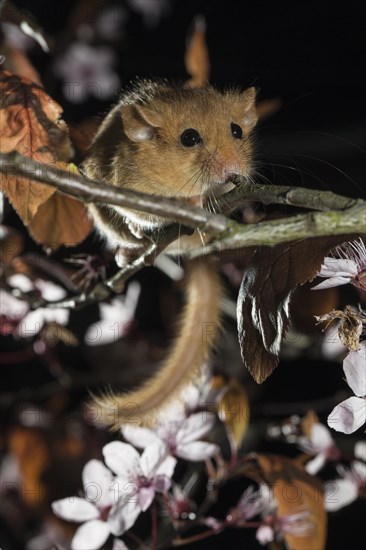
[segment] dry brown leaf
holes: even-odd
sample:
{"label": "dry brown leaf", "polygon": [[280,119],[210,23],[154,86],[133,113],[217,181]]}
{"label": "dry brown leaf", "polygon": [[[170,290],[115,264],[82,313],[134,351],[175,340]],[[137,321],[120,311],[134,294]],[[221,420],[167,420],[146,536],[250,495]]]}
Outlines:
{"label": "dry brown leaf", "polygon": [[261,121],[266,119],[273,115],[280,109],[282,105],[282,101],[278,97],[273,99],[265,100],[261,101],[256,104],[256,110],[258,118]]}
{"label": "dry brown leaf", "polygon": [[9,436],[9,451],[17,460],[24,485],[24,491],[20,492],[25,502],[30,505],[39,505],[44,499],[46,492],[45,486],[41,482],[41,477],[49,463],[49,451],[47,445],[43,436],[39,430],[34,428],[17,427],[13,429]]}
{"label": "dry brown leaf", "polygon": [[22,235],[18,232],[12,228],[5,226],[0,226],[0,260],[3,265],[7,265],[16,257],[22,252],[23,248],[24,240]]}
{"label": "dry brown leaf", "polygon": [[314,410],[309,410],[306,415],[302,418],[301,422],[301,426],[302,432],[306,437],[310,439],[311,435],[311,432],[313,425],[319,422],[318,416]]}
{"label": "dry brown leaf", "polygon": [[55,250],[62,245],[70,247],[75,246],[84,240],[89,234],[92,229],[92,224],[88,216],[85,206],[78,200],[68,196],[56,193],[45,202],[39,206],[38,210],[33,218],[30,222],[28,228],[30,234],[35,241],[40,244],[47,245],[51,250]]}
{"label": "dry brown leaf", "polygon": [[313,279],[320,269],[324,258],[332,248],[345,240],[345,236],[331,236],[329,237],[313,238],[295,242],[278,245],[272,248],[268,247],[258,248],[253,256],[252,265],[246,272],[241,285],[238,298],[238,329],[242,358],[244,363],[256,381],[261,384],[273,371],[277,365],[282,340],[286,333],[290,322],[289,309],[292,294],[297,286]]}
{"label": "dry brown leaf", "polygon": [[324,550],[326,542],[327,517],[324,505],[324,498],[322,484],[317,479],[310,475],[299,465],[294,461],[281,456],[260,454],[255,456],[262,470],[263,477],[272,489],[278,508],[277,515],[281,518],[304,511],[308,512],[313,527],[311,533],[300,536],[285,532],[283,535],[290,550]]}
{"label": "dry brown leaf", "polygon": [[34,67],[24,52],[11,44],[7,44],[4,49],[5,60],[3,68],[19,76],[24,77],[37,84],[41,85],[41,82],[39,74]]}
{"label": "dry brown leaf", "polygon": [[319,289],[315,293],[310,285],[304,285],[295,291],[291,301],[291,316],[294,327],[300,332],[306,334],[317,334],[327,326],[322,322],[320,327],[318,323],[314,323],[314,318],[337,307],[339,302],[340,296],[338,287],[334,287],[326,289]]}
{"label": "dry brown leaf", "polygon": [[[43,163],[53,165],[58,161],[65,161],[69,159],[71,154],[71,150],[66,123],[60,119],[62,108],[38,85],[26,78],[14,75],[7,71],[0,71],[0,151],[6,153],[16,150],[23,155]],[[24,223],[28,224],[40,206],[55,192],[55,188],[43,185],[18,176],[2,174],[0,182],[2,188]]]}
{"label": "dry brown leaf", "polygon": [[232,378],[228,384],[228,389],[219,402],[218,407],[220,420],[224,423],[234,440],[236,447],[239,448],[243,440],[247,430],[249,421],[249,403],[247,393],[239,380]]}
{"label": "dry brown leaf", "polygon": [[188,40],[185,56],[185,65],[187,73],[192,77],[187,84],[193,86],[203,86],[209,82],[210,74],[210,65],[209,54],[206,42],[206,23],[203,16],[196,16],[193,27],[193,31]]}

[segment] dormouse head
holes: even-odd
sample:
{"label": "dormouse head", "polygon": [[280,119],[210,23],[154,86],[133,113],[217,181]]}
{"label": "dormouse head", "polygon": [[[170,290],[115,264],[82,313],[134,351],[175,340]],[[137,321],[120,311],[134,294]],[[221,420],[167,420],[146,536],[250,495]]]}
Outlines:
{"label": "dormouse head", "polygon": [[135,160],[140,172],[139,176],[146,182],[150,182],[152,194],[188,197],[205,195],[211,191],[218,192],[226,190],[233,177],[237,175],[248,177],[251,170],[253,149],[250,134],[257,121],[255,106],[255,88],[250,88],[242,92],[232,90],[220,92],[211,87],[199,88],[175,88],[167,86],[158,86],[143,98],[123,104],[121,110],[123,129],[126,138],[133,147]]}

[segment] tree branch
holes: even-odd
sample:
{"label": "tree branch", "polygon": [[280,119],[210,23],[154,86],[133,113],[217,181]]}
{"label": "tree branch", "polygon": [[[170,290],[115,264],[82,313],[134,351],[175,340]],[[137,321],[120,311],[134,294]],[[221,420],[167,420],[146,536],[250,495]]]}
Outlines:
{"label": "tree branch", "polygon": [[[23,156],[16,152],[10,153],[0,153],[0,171],[5,173],[24,177],[54,186],[60,191],[76,198],[86,203],[95,202],[126,207],[160,216],[191,227],[198,228],[205,232],[214,233],[220,233],[225,230],[230,222],[223,215],[213,214],[203,209],[189,205],[185,201],[169,197],[159,197],[105,184],[53,166],[45,165]],[[218,210],[225,212],[241,205],[248,200],[261,202],[265,204],[284,204],[318,210],[344,210],[364,201],[349,198],[326,191],[318,191],[288,186],[275,186],[249,183],[242,178],[238,178],[233,182],[237,187],[217,200]]]}
{"label": "tree branch", "polygon": [[208,245],[190,250],[187,254],[187,258],[191,259],[212,253],[227,250],[240,249],[253,246],[273,246],[277,244],[308,238],[335,235],[345,235],[366,233],[366,201],[356,201],[355,206],[342,211],[333,210],[322,212],[312,212],[284,218],[245,225],[235,223]]}
{"label": "tree branch", "polygon": [[60,191],[87,203],[92,202],[122,206],[172,219],[176,222],[165,228],[150,234],[150,243],[142,254],[108,280],[98,283],[91,292],[78,295],[58,302],[37,304],[37,307],[59,307],[76,308],[108,298],[111,294],[121,292],[127,279],[145,266],[153,264],[154,260],[165,248],[182,234],[189,232],[187,226],[197,228],[203,232],[216,235],[215,241],[182,254],[191,259],[215,252],[262,245],[273,246],[280,243],[319,236],[366,233],[366,201],[344,197],[328,191],[317,191],[287,186],[275,186],[249,183],[240,178],[235,180],[236,188],[218,199],[217,204],[224,211],[229,211],[248,200],[289,205],[312,209],[318,211],[280,219],[245,225],[236,222],[222,215],[210,213],[206,210],[189,205],[183,200],[166,197],[158,197],[104,184],[76,174],[45,165],[22,156],[16,152],[5,154],[0,152],[0,171],[55,186]]}
{"label": "tree branch", "polygon": [[191,227],[198,228],[206,232],[220,233],[226,228],[227,220],[223,215],[209,213],[207,210],[193,206],[189,206],[185,201],[174,198],[146,194],[120,187],[116,187],[81,176],[71,171],[62,170],[56,167],[43,164],[23,156],[16,152],[0,153],[0,170],[6,174],[24,177],[34,181],[54,186],[60,191],[76,198],[85,203],[95,202],[99,203],[126,207],[160,216]]}

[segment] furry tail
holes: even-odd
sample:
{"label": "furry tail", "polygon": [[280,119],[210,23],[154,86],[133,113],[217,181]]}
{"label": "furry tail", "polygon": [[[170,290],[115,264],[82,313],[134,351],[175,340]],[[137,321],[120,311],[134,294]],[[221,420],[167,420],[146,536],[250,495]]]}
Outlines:
{"label": "furry tail", "polygon": [[188,267],[186,293],[186,304],[177,328],[177,336],[171,347],[167,357],[157,372],[138,389],[124,394],[109,394],[94,398],[93,408],[97,407],[99,418],[102,423],[117,429],[125,423],[153,424],[155,416],[159,409],[169,403],[185,385],[189,383],[207,359],[218,329],[219,321],[219,299],[221,295],[221,287],[218,271],[209,259],[189,261]]}

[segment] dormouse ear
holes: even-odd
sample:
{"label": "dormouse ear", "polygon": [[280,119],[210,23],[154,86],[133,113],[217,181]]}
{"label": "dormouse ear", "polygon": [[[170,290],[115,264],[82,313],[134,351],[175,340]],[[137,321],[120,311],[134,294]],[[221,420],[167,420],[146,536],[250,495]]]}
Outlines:
{"label": "dormouse ear", "polygon": [[244,127],[248,132],[254,127],[258,120],[255,104],[256,95],[256,91],[254,87],[250,87],[241,94],[241,98],[243,102],[244,106],[244,110],[243,123]]}
{"label": "dormouse ear", "polygon": [[162,119],[161,115],[146,106],[138,105],[127,105],[122,108],[122,116],[124,131],[127,136],[131,141],[140,142],[152,140],[156,136],[155,128],[156,128],[162,125]]}

